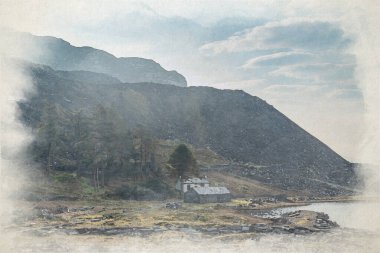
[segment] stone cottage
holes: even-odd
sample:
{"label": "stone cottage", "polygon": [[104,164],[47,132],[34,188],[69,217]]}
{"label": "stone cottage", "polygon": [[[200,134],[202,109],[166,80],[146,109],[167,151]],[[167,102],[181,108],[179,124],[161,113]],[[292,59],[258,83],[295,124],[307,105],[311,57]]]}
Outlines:
{"label": "stone cottage", "polygon": [[225,187],[194,187],[185,192],[184,195],[184,202],[187,203],[218,203],[227,202],[231,201],[231,194],[229,190]]}

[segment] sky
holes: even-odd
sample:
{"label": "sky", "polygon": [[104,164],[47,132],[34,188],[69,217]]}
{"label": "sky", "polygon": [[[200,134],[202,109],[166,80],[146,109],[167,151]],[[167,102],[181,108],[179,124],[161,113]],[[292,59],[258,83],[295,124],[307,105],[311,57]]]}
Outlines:
{"label": "sky", "polygon": [[357,73],[357,44],[360,38],[360,26],[349,21],[354,15],[359,21],[368,7],[364,1],[352,1],[232,0],[173,1],[163,0],[122,1],[118,0],[66,1],[42,0],[36,1],[0,0],[0,14],[3,26],[40,35],[49,35],[62,38],[77,46],[90,46],[105,50],[117,56],[134,56],[153,59],[169,70],[176,70],[187,78],[189,86],[210,86],[222,89],[240,89],[267,101],[295,122],[328,145],[345,158],[357,162],[358,147],[363,137],[366,106]]}

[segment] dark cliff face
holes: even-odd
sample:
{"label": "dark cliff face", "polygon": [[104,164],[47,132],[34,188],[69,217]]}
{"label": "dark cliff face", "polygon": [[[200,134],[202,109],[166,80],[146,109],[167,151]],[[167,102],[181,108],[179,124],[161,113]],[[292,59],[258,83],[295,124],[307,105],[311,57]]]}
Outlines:
{"label": "dark cliff face", "polygon": [[[71,111],[91,111],[98,103],[112,108],[124,119],[129,126],[135,126],[141,125],[150,130],[157,138],[168,139],[177,139],[201,147],[208,147],[234,162],[249,162],[262,167],[250,171],[238,170],[246,176],[287,189],[303,190],[312,187],[311,191],[318,189],[327,193],[333,188],[352,187],[355,183],[353,170],[351,164],[317,139],[305,131],[266,102],[257,97],[252,96],[242,91],[232,90],[222,90],[206,87],[190,87],[186,88],[149,83],[125,84],[113,82],[102,84],[89,77],[90,73],[86,73],[86,78],[66,72],[63,79],[61,72],[57,72],[49,68],[33,67],[32,72],[36,87],[36,92],[29,101],[23,104],[24,118],[32,127],[38,124],[39,110],[47,100],[57,104],[61,107]],[[105,80],[102,75],[101,80]]]}
{"label": "dark cliff face", "polygon": [[10,43],[16,43],[19,48],[32,48],[31,52],[26,55],[12,55],[12,56],[40,64],[48,65],[58,70],[71,71],[88,71],[106,74],[123,82],[133,83],[146,82],[169,84],[183,87],[187,87],[187,83],[185,77],[175,71],[167,71],[153,60],[135,57],[124,57],[118,58],[108,52],[90,47],[76,47],[64,40],[53,37],[45,36],[36,36],[25,33],[7,32],[12,34],[6,37],[12,42]]}

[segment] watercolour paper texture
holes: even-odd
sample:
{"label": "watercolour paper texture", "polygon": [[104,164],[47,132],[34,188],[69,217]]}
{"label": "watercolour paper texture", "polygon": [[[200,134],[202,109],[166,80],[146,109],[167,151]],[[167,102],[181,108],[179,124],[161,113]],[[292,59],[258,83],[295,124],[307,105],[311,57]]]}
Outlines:
{"label": "watercolour paper texture", "polygon": [[44,1],[0,0],[1,117],[0,218],[0,252],[288,252],[379,252],[380,248],[380,40],[378,30],[380,5],[378,1],[233,0],[150,1],[114,0]]}

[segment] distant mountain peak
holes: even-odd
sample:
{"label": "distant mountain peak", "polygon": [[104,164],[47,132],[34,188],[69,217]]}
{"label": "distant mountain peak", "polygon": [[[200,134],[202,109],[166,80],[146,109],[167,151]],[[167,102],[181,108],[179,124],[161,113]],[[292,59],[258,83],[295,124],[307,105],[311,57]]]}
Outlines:
{"label": "distant mountain peak", "polygon": [[136,57],[117,57],[105,51],[87,46],[77,47],[62,39],[50,36],[37,36],[27,33],[22,33],[11,31],[5,34],[8,40],[12,41],[17,44],[18,48],[26,48],[32,45],[36,48],[41,50],[35,50],[39,53],[33,52],[21,55],[11,55],[11,57],[15,57],[39,64],[47,65],[57,70],[68,71],[87,71],[105,74],[126,83],[140,83],[144,82],[166,84],[184,87],[188,86],[184,76],[173,70],[169,71],[165,69],[159,64],[153,60]]}

